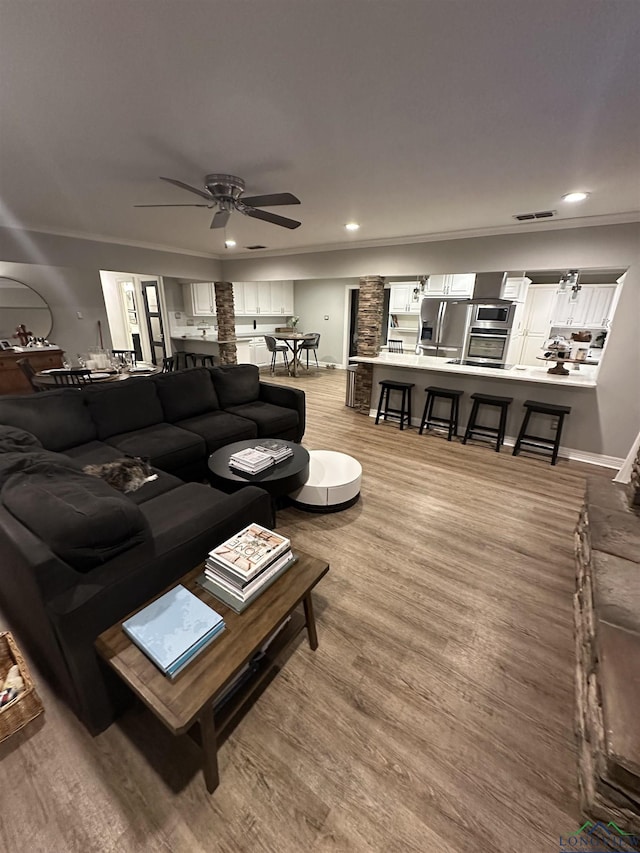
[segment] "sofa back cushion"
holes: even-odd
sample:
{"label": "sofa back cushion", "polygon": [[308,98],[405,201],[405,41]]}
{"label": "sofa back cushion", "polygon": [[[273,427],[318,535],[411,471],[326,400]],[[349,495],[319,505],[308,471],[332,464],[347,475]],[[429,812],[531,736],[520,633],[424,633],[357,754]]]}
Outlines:
{"label": "sofa back cushion", "polygon": [[143,542],[149,534],[146,521],[139,507],[124,495],[113,489],[102,480],[49,462],[39,462],[7,479],[1,493],[2,502],[8,511],[35,535],[45,542],[51,550],[78,572],[86,572],[104,563],[114,556]]}
{"label": "sofa back cushion", "polygon": [[254,365],[243,364],[239,365],[231,365],[209,368],[220,404],[223,409],[241,405],[258,400],[260,383],[258,367]]}
{"label": "sofa back cushion", "polygon": [[54,451],[60,451],[95,440],[97,436],[96,428],[89,413],[84,394],[78,389],[68,388],[30,395],[0,397],[0,424],[10,425],[28,431],[37,437],[44,448]]}
{"label": "sofa back cushion", "polygon": [[97,436],[101,441],[118,434],[134,431],[163,422],[164,417],[154,380],[147,378],[138,378],[90,386],[86,386],[82,393],[86,396],[90,413],[97,429]]}
{"label": "sofa back cushion", "polygon": [[210,411],[218,411],[220,407],[209,370],[205,368],[196,368],[177,372],[157,375],[154,379],[166,421],[173,423],[203,414]]}

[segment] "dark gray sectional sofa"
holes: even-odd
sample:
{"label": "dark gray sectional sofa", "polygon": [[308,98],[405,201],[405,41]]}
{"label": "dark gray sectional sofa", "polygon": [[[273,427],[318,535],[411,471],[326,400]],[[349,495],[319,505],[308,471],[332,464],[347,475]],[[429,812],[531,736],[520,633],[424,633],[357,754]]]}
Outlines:
{"label": "dark gray sectional sofa", "polygon": [[[0,604],[6,617],[49,680],[93,734],[106,728],[130,697],[125,687],[98,658],[93,647],[97,635],[202,561],[210,549],[252,520],[269,527],[273,521],[269,494],[250,485],[229,496],[203,483],[208,455],[217,448],[240,439],[268,436],[300,441],[305,430],[304,392],[259,382],[258,369],[249,364],[214,368],[202,368],[78,389],[63,389],[22,397],[0,397]],[[159,477],[126,495],[82,471],[83,465],[114,460],[127,455],[148,458]]]}

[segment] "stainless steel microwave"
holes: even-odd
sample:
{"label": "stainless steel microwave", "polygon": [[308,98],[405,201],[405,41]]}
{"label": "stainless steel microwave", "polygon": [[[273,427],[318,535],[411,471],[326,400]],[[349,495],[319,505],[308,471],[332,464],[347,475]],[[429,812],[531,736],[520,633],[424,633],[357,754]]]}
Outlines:
{"label": "stainless steel microwave", "polygon": [[477,304],[472,306],[472,315],[471,326],[482,329],[511,329],[513,324],[515,307],[514,303],[508,304]]}

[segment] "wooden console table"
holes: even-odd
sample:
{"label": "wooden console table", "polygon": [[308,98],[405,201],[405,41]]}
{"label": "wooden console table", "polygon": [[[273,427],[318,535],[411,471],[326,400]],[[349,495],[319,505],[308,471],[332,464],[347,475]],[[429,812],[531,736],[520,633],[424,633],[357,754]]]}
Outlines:
{"label": "wooden console table", "polygon": [[[199,566],[174,584],[181,583],[224,617],[226,628],[219,638],[194,659],[174,681],[167,678],[127,637],[120,622],[97,637],[96,648],[101,656],[173,734],[193,733],[202,750],[204,775],[207,789],[211,794],[219,784],[217,756],[218,742],[277,664],[277,660],[305,626],[310,647],[315,650],[318,646],[311,594],[314,587],[329,570],[329,563],[293,549],[299,560],[241,614],[236,614],[198,584],[197,579],[205,566]],[[291,620],[270,645],[258,670],[219,710],[214,712],[217,697],[289,616]],[[304,615],[295,611],[302,603]]]}
{"label": "wooden console table", "polygon": [[62,367],[64,350],[54,348],[39,348],[35,347],[18,352],[14,350],[6,350],[0,351],[0,394],[22,394],[32,393],[33,389],[17,363],[18,359],[27,358],[36,372],[46,369]]}

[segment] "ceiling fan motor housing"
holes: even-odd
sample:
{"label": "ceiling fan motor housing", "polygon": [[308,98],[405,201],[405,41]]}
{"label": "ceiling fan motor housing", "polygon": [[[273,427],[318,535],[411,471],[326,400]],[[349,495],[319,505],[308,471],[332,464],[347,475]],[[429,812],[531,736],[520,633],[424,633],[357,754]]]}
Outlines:
{"label": "ceiling fan motor housing", "polygon": [[237,201],[245,190],[245,183],[241,178],[231,175],[214,173],[206,175],[205,182],[206,187],[215,199],[222,199],[234,202]]}

